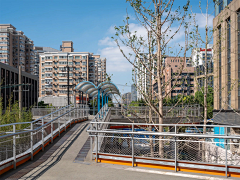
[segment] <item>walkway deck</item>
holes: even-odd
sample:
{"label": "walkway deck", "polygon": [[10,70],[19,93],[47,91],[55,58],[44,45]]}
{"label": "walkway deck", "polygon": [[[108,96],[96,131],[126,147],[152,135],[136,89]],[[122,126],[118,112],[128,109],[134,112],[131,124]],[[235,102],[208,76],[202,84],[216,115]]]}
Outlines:
{"label": "walkway deck", "polygon": [[[79,156],[79,152],[81,153],[80,149],[84,146],[86,149],[86,142],[88,138],[88,133],[86,132],[86,128],[89,122],[88,121],[76,125],[71,129],[53,146],[40,158],[35,162],[14,174],[7,179],[20,179],[25,180],[29,179],[52,180],[59,179],[57,180],[74,179],[80,179],[89,180],[96,179],[100,180],[111,179],[117,180],[130,179],[135,179],[142,180],[140,179],[165,180],[170,180],[175,179],[179,180],[198,179],[209,179],[209,177],[189,174],[176,173],[172,172],[164,172],[160,170],[155,170],[139,168],[134,168],[127,166],[114,165],[101,163],[97,164],[90,160],[90,156],[88,155],[84,162],[74,160]],[[211,178],[211,180],[218,179],[220,178]]]}

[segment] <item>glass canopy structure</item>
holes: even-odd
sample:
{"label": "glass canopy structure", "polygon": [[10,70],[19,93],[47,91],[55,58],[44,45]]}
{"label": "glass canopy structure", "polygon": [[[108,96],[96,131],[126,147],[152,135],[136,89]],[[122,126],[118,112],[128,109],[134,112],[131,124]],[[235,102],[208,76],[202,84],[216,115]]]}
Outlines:
{"label": "glass canopy structure", "polygon": [[78,90],[84,93],[89,95],[89,96],[94,98],[95,97],[97,96],[98,102],[97,108],[98,106],[98,111],[100,111],[101,107],[100,106],[100,101],[102,98],[102,106],[107,103],[108,103],[108,99],[109,95],[114,94],[120,95],[120,93],[118,87],[113,83],[109,81],[106,81],[101,83],[96,87],[92,82],[86,81],[81,81],[75,88],[75,90]]}

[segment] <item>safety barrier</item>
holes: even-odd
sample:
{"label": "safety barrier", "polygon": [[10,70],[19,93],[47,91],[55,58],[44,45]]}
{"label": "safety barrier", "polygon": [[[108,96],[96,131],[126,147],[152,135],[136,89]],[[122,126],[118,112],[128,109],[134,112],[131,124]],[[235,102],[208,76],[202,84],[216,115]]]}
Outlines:
{"label": "safety barrier", "polygon": [[[53,140],[57,137],[69,127],[73,124],[87,120],[87,117],[89,113],[89,109],[87,105],[82,105],[78,107],[74,107],[71,105],[62,108],[33,121],[29,122],[14,123],[12,124],[0,125],[0,129],[2,133],[0,137],[0,175],[7,171],[16,167],[33,158],[40,150],[44,151],[44,147],[53,142]],[[25,128],[23,129],[20,128],[25,126]]]}
{"label": "safety barrier", "polygon": [[[201,129],[204,125],[186,124],[158,124],[136,123],[106,122],[91,122],[91,127],[100,127],[98,128],[89,128],[88,131],[94,146],[92,149],[93,158],[95,158],[96,162],[102,162],[125,165],[166,169],[170,170],[191,172],[225,176],[240,177],[240,144],[239,146],[240,136],[233,133],[232,129],[240,129],[240,126],[230,126],[206,125],[207,130],[207,134],[203,134]],[[212,128],[213,129],[217,127],[225,128],[225,134],[213,134]],[[155,130],[162,126],[169,131],[167,132],[159,132]],[[188,133],[187,129],[192,129],[194,126],[195,132]]]}

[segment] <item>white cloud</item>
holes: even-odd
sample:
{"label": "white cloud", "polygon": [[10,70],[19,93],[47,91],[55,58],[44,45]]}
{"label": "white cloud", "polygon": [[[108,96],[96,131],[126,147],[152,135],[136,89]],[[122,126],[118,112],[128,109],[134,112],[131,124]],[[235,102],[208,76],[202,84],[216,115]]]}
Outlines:
{"label": "white cloud", "polygon": [[[114,40],[109,37],[104,37],[103,39],[99,40],[98,44],[103,48],[99,49],[99,53],[102,57],[106,57],[107,61],[107,73],[122,72],[132,71],[132,66],[123,56],[118,47],[114,41]],[[144,39],[147,38],[147,33],[146,28],[138,24],[132,23],[129,24],[130,31],[134,33],[136,30],[136,34],[139,38],[141,35]],[[184,30],[182,27],[179,32],[175,35],[173,40],[171,40],[170,46],[178,47],[179,42],[182,46],[183,45],[184,37]],[[126,47],[126,46],[121,45],[121,48],[126,55],[128,55],[131,51],[131,49]],[[171,28],[171,32],[169,32],[169,37],[174,33],[175,33],[178,28],[176,25]],[[115,31],[113,26],[111,26],[108,31],[109,33],[110,31],[112,36],[115,32]]]}
{"label": "white cloud", "polygon": [[100,39],[98,43],[99,45],[110,46],[116,46],[116,43],[109,37],[105,37],[105,38],[101,40]]}
{"label": "white cloud", "polygon": [[[120,72],[128,71],[132,69],[132,65],[125,59],[117,46],[107,47],[100,50],[100,53],[102,57],[106,57],[107,61],[107,73]],[[125,53],[129,53],[130,51],[130,49],[126,47],[124,47],[122,48]]]}
{"label": "white cloud", "polygon": [[[124,57],[120,51],[114,40],[109,37],[106,37],[102,39],[97,43],[101,46],[105,46],[103,48],[99,50],[100,54],[102,57],[106,57],[107,61],[107,72],[111,73],[116,72],[123,72],[130,71],[132,70],[132,66]],[[141,26],[137,24],[131,23],[130,22],[129,27],[132,33],[136,31],[136,35],[146,37],[147,33],[144,27]],[[121,45],[121,48],[126,55],[128,55],[131,51],[131,49],[126,47],[126,46]],[[113,35],[116,32],[113,26],[111,26],[108,31],[109,33],[110,31]]]}
{"label": "white cloud", "polygon": [[[200,28],[204,28],[206,25],[206,14],[196,13],[195,16],[196,22],[199,27]],[[214,16],[212,15],[208,15],[208,27],[212,27],[213,26],[213,22]]]}

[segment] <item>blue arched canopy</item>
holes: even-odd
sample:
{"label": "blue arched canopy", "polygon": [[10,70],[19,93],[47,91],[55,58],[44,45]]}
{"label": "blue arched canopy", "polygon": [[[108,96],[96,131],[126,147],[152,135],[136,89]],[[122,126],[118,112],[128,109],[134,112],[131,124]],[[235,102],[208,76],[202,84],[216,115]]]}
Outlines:
{"label": "blue arched canopy", "polygon": [[106,103],[106,99],[109,99],[105,97],[107,97],[111,94],[115,94],[120,95],[120,93],[118,87],[113,83],[109,81],[106,81],[101,83],[96,87],[92,82],[88,81],[81,81],[75,88],[75,90],[77,90],[81,91],[86,94],[87,94],[91,97],[93,97],[97,96],[98,98],[98,112],[100,109],[100,96],[102,96],[102,106]]}

